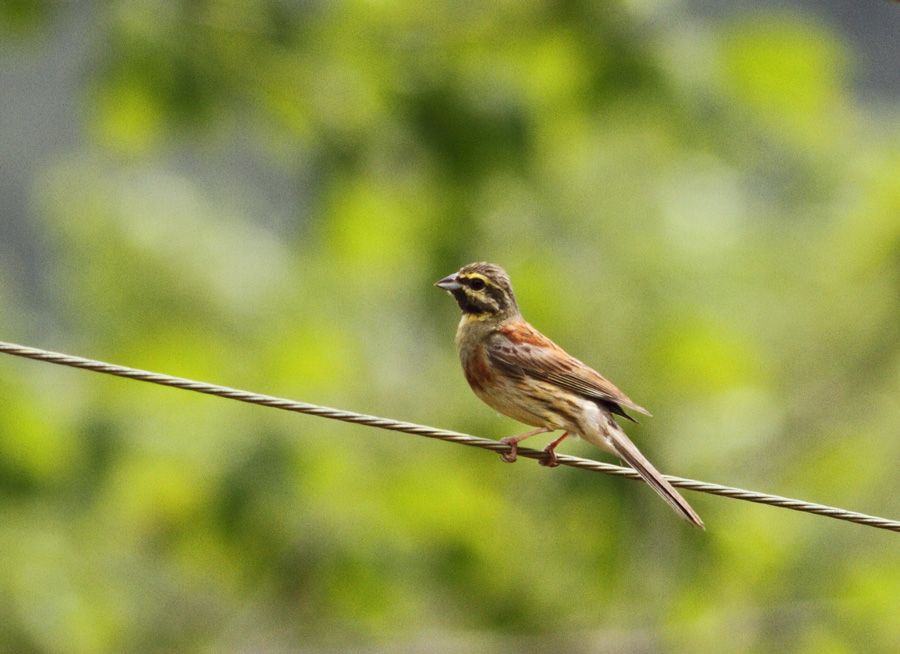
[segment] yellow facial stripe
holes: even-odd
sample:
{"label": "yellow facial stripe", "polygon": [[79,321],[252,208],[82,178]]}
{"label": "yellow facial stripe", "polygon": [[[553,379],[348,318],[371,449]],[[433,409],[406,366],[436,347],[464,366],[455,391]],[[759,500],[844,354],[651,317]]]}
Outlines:
{"label": "yellow facial stripe", "polygon": [[482,280],[485,284],[494,285],[491,279],[479,273],[473,272],[468,273],[464,273],[458,277],[461,279],[467,280],[478,279]]}

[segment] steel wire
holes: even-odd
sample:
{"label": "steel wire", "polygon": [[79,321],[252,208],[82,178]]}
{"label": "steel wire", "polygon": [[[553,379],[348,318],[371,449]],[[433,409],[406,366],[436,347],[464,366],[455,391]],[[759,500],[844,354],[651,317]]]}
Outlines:
{"label": "steel wire", "polygon": [[[442,440],[497,452],[509,452],[510,447],[498,441],[428,426],[252,392],[160,373],[153,372],[76,356],[0,341],[0,353],[127,378],[299,413]],[[728,486],[669,475],[664,475],[674,487],[813,514],[900,533],[900,522],[831,506]],[[559,453],[557,457],[561,465],[637,480],[642,479],[633,469]],[[519,446],[518,456],[542,461],[547,455],[542,451]]]}

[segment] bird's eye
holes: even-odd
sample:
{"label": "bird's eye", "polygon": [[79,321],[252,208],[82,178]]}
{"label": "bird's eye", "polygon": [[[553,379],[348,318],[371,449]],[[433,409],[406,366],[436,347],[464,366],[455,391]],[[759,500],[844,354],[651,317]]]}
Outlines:
{"label": "bird's eye", "polygon": [[473,290],[478,291],[485,289],[485,280],[478,278],[474,278],[470,281],[469,285]]}

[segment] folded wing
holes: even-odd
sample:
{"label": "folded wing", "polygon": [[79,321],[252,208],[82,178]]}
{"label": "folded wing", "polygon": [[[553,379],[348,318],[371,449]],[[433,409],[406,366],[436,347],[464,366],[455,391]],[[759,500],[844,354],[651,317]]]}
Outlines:
{"label": "folded wing", "polygon": [[632,420],[622,407],[650,416],[648,411],[635,403],[612,383],[590,367],[567,353],[524,321],[501,326],[488,343],[487,352],[492,362],[514,375],[527,375],[557,385],[561,388],[603,404],[613,412]]}

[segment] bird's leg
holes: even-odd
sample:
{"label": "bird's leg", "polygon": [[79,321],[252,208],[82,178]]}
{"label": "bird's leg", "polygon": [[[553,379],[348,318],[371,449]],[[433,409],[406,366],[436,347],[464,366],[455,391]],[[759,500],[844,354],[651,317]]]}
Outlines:
{"label": "bird's leg", "polygon": [[539,464],[548,467],[555,467],[559,466],[559,462],[555,450],[560,443],[569,436],[569,432],[564,432],[562,435],[550,443],[544,450],[544,451],[547,456],[545,459],[539,460]]}
{"label": "bird's leg", "polygon": [[505,461],[509,463],[515,462],[517,458],[517,444],[521,441],[535,435],[552,431],[552,429],[542,427],[525,433],[500,439],[500,442],[510,446],[510,451],[500,453],[501,458]]}

